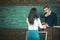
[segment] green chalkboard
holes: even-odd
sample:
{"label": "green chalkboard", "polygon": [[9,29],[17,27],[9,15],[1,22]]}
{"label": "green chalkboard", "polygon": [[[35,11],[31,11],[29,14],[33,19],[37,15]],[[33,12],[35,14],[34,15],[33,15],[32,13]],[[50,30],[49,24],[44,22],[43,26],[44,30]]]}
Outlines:
{"label": "green chalkboard", "polygon": [[[16,28],[23,29],[27,29],[28,25],[27,27],[26,19],[32,7],[33,9],[33,7],[37,8],[39,15],[40,13],[44,13],[43,10],[43,6],[0,6],[0,28]],[[56,6],[54,11],[57,12],[56,9],[57,11]],[[51,8],[52,8],[52,7],[51,6]],[[53,6],[53,8],[54,8],[54,7]]]}

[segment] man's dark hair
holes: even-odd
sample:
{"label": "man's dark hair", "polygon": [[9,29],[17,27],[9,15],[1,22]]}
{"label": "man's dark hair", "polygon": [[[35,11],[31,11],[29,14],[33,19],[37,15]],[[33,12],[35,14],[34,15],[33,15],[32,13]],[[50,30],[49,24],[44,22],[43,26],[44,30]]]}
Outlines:
{"label": "man's dark hair", "polygon": [[49,8],[49,7],[46,3],[46,6],[45,4],[43,10],[45,8]]}

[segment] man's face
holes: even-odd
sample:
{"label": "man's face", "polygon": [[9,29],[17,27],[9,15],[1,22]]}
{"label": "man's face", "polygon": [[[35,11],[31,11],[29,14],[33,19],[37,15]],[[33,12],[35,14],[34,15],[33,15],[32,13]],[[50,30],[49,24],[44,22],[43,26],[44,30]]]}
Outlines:
{"label": "man's face", "polygon": [[45,9],[44,7],[44,12],[48,13],[50,10],[50,9],[46,7]]}

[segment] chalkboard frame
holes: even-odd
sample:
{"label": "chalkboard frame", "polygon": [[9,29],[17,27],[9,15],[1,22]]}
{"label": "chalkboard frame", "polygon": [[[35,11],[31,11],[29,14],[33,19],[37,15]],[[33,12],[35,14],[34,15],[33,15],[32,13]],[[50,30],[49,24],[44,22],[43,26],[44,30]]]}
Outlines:
{"label": "chalkboard frame", "polygon": [[40,33],[39,31],[40,35],[44,33],[45,33],[46,37],[45,35],[45,40],[47,40],[47,32],[45,31],[40,31]]}

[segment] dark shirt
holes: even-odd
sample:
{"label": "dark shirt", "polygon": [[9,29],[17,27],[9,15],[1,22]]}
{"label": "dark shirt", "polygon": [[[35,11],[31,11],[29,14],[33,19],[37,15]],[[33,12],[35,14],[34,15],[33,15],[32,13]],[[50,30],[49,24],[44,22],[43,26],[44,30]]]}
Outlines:
{"label": "dark shirt", "polygon": [[46,18],[45,15],[46,13],[42,15],[41,14],[41,18],[45,18],[45,22],[47,23],[49,27],[54,27],[52,26],[57,25],[57,16],[54,12],[50,12],[52,13],[48,16]]}

